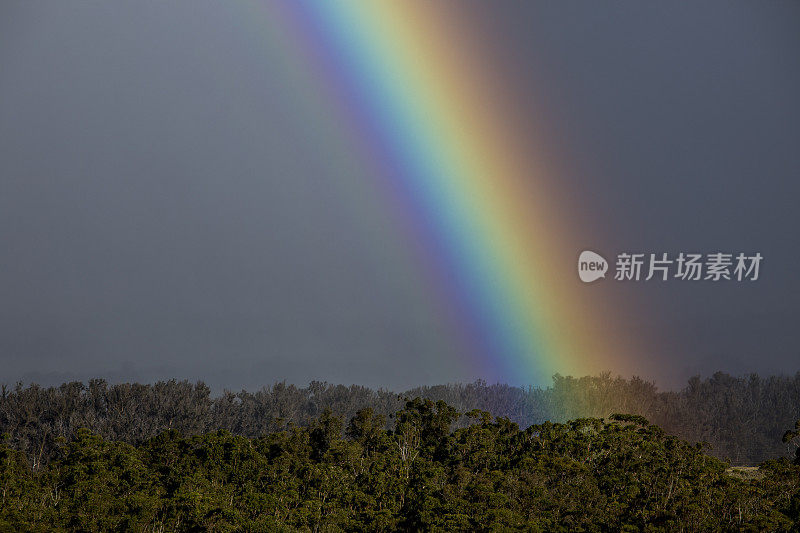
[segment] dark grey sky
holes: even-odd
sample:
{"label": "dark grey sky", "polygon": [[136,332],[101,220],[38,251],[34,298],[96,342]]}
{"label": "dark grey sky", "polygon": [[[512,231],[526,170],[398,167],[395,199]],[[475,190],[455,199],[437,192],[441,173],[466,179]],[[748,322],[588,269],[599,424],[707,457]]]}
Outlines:
{"label": "dark grey sky", "polygon": [[[392,247],[371,245],[394,233],[391,220],[367,200],[355,207],[347,191],[359,188],[345,164],[330,161],[347,157],[331,121],[314,121],[313,97],[306,117],[290,112],[300,98],[279,50],[253,27],[215,2],[6,2],[0,6],[0,381],[31,380],[47,383],[98,376],[145,380],[174,377],[204,380],[216,387],[251,388],[283,379],[303,384],[312,379],[398,388],[479,377],[442,343],[441,326],[428,306],[407,254]],[[497,2],[470,5],[488,35],[503,36],[491,45],[519,94],[530,94],[531,110],[547,108],[546,138],[568,162],[564,180],[603,238],[594,247],[606,251],[760,251],[765,257],[761,281],[748,285],[679,284],[618,285],[614,288],[647,311],[630,329],[655,340],[649,357],[662,361],[661,383],[674,386],[693,373],[794,372],[800,369],[798,317],[800,221],[800,4],[793,2],[655,3]]]}

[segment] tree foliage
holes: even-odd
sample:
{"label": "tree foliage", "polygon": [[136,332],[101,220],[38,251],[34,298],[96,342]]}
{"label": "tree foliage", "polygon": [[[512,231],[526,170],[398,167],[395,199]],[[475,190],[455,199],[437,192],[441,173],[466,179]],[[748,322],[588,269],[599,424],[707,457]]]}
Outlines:
{"label": "tree foliage", "polygon": [[50,461],[36,466],[7,438],[0,443],[0,530],[107,531],[381,531],[412,530],[466,531],[511,530],[540,531],[717,531],[750,530],[796,531],[800,526],[800,460],[778,459],[762,464],[760,475],[748,480],[729,473],[727,463],[707,454],[703,447],[670,435],[640,415],[617,414],[609,418],[579,418],[563,423],[544,422],[522,429],[512,420],[475,409],[463,415],[448,403],[415,397],[393,414],[394,425],[387,429],[385,418],[370,407],[360,409],[346,422],[326,408],[302,427],[290,422],[254,438],[219,430],[191,435],[171,428],[133,445],[79,428],[70,440],[61,439]]}
{"label": "tree foliage", "polygon": [[[524,388],[481,382],[415,388],[400,395],[389,391],[313,382],[306,388],[281,383],[253,392],[227,392],[215,397],[206,385],[174,380],[152,384],[111,384],[95,379],[86,384],[76,382],[54,387],[27,386],[3,387],[0,396],[0,434],[9,434],[9,446],[24,453],[30,465],[37,470],[56,454],[58,438],[73,440],[81,427],[110,440],[118,440],[137,445],[171,428],[186,436],[224,429],[233,434],[253,438],[287,429],[290,425],[307,426],[327,411],[343,420],[352,420],[360,410],[372,409],[364,420],[356,421],[352,431],[372,431],[363,424],[374,423],[391,430],[398,422],[392,415],[403,407],[403,397],[442,400],[462,414],[454,423],[454,427],[463,427],[474,421],[466,414],[475,409],[507,418],[523,428],[546,421],[562,422],[584,417],[607,418],[616,412],[637,415],[688,441],[709,443],[708,453],[738,465],[751,465],[767,460],[793,453],[800,438],[781,444],[781,436],[800,416],[800,373],[792,377],[759,377],[755,375],[737,378],[719,372],[707,379],[692,378],[682,390],[659,392],[654,384],[637,378],[627,380],[607,374],[579,378],[556,376],[548,388]],[[406,432],[410,444],[419,437]]]}

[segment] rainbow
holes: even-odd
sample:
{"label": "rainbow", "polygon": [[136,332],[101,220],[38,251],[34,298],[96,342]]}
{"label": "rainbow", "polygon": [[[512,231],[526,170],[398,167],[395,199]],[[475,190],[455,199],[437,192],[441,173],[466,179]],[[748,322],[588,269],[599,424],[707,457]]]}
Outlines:
{"label": "rainbow", "polygon": [[292,60],[303,64],[353,140],[354,154],[383,191],[387,206],[399,215],[410,249],[426,274],[428,284],[454,328],[465,358],[490,380],[540,384],[548,382],[553,373],[582,374],[605,370],[628,371],[635,348],[608,320],[610,310],[588,307],[586,288],[579,285],[574,269],[577,256],[574,206],[570,206],[557,177],[527,144],[520,119],[508,103],[482,51],[464,37],[469,34],[463,20],[441,2],[411,1],[379,1],[253,0],[248,17],[266,24],[279,35]]}

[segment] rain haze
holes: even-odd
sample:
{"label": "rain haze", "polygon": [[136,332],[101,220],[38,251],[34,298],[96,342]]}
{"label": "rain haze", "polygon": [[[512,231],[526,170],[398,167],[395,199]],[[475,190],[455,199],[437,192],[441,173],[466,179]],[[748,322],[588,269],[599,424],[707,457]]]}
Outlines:
{"label": "rain haze", "polygon": [[[2,2],[0,18],[0,381],[51,384],[102,376],[114,381],[203,380],[214,388],[253,389],[282,380],[304,385],[313,380],[396,389],[484,377],[457,354],[419,280],[414,255],[400,246],[396,224],[377,193],[365,187],[347,142],[316,90],[303,84],[282,43],[238,8],[195,0],[170,2]],[[800,3],[792,2],[674,4],[617,2],[607,4],[494,2],[461,4],[498,61],[497,70],[521,97],[518,113],[534,122],[547,152],[567,162],[559,179],[586,211],[588,241],[574,244],[608,252],[759,252],[764,256],[760,280],[752,283],[602,283],[642,311],[625,326],[631,335],[651,340],[641,358],[658,362],[659,375],[644,375],[664,387],[677,387],[693,374],[792,373],[800,371],[800,333],[798,329],[800,197]],[[573,256],[563,269],[575,270]]]}

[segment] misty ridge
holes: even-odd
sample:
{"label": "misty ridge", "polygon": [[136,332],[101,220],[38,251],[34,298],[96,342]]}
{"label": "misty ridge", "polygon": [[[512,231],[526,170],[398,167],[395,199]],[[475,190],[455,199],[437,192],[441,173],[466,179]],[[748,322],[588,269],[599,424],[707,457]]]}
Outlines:
{"label": "misty ridge", "polygon": [[452,431],[475,422],[465,414],[475,408],[509,420],[524,428],[547,421],[558,422],[590,417],[601,418],[620,413],[642,416],[672,435],[693,443],[707,443],[707,452],[734,465],[753,465],[772,458],[787,457],[791,452],[781,442],[782,434],[800,418],[800,375],[761,377],[755,374],[738,378],[720,371],[709,378],[692,377],[680,391],[659,391],[655,383],[637,378],[614,377],[609,373],[578,378],[555,375],[551,385],[545,388],[511,386],[480,381],[420,387],[401,392],[312,381],[306,388],[281,382],[253,391],[213,393],[205,383],[173,380],[150,384],[132,383],[110,384],[102,379],[65,383],[54,388],[32,384],[3,385],[0,397],[0,435],[5,435],[5,443],[23,453],[35,470],[58,455],[60,443],[73,441],[80,429],[87,429],[103,438],[137,445],[170,429],[189,437],[223,429],[236,435],[252,438],[308,425],[328,411],[346,421],[367,407],[385,418],[387,430],[395,425],[395,415],[410,397],[444,401],[458,411]]}

